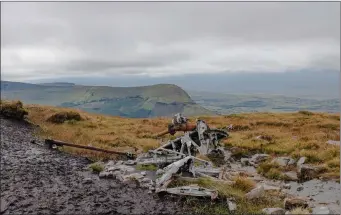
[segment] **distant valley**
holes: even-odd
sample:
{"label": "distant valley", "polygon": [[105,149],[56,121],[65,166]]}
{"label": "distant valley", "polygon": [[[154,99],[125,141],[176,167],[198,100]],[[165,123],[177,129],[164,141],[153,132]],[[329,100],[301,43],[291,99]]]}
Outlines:
{"label": "distant valley", "polygon": [[340,112],[340,103],[339,99],[316,99],[306,98],[292,97],[277,95],[255,94],[228,94],[207,92],[187,91],[191,97],[196,103],[201,105],[206,108],[219,113],[223,114],[227,114],[249,112],[295,112],[300,110],[304,110],[320,112],[328,112],[333,113]]}

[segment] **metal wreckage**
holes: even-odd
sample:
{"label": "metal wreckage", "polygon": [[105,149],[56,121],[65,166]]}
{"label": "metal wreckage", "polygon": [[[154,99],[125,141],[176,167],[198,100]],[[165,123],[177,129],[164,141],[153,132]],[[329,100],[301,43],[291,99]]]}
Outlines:
{"label": "metal wreckage", "polygon": [[[44,141],[51,148],[64,145],[73,147],[82,148],[116,154],[125,155],[133,163],[139,165],[155,165],[159,167],[156,173],[157,177],[153,189],[157,193],[163,192],[180,195],[186,195],[216,198],[218,194],[216,190],[211,190],[196,186],[184,186],[172,188],[167,188],[170,183],[174,178],[179,177],[190,182],[197,177],[207,177],[213,180],[221,180],[224,176],[225,167],[219,168],[214,168],[212,162],[198,158],[197,155],[208,155],[220,156],[227,165],[230,155],[226,155],[226,153],[222,147],[220,147],[219,141],[230,136],[228,133],[222,130],[216,129],[211,129],[204,120],[197,119],[196,122],[191,124],[187,118],[178,113],[173,118],[166,131],[160,133],[155,137],[161,137],[167,134],[175,135],[175,133],[181,131],[185,133],[181,136],[173,140],[169,140],[158,148],[150,151],[137,157],[133,154],[101,149],[90,146],[79,145],[48,139]],[[229,181],[224,180],[223,183],[229,183]]]}
{"label": "metal wreckage", "polygon": [[180,114],[176,114],[169,125],[167,130],[157,135],[158,138],[168,133],[172,135],[179,131],[184,131],[183,135],[173,140],[169,140],[164,144],[155,150],[151,150],[147,153],[141,155],[136,159],[136,163],[142,165],[154,164],[160,167],[157,172],[158,178],[156,179],[155,190],[156,193],[163,192],[180,195],[203,196],[210,197],[213,199],[217,197],[217,191],[203,188],[196,186],[186,186],[171,188],[166,188],[173,179],[175,175],[179,176],[190,181],[191,178],[199,176],[208,177],[215,180],[218,178],[221,173],[221,169],[213,168],[213,164],[211,162],[195,157],[198,155],[208,155],[212,154],[224,156],[224,151],[220,146],[219,141],[230,136],[227,132],[217,129],[210,129],[205,121],[197,119],[195,124],[190,124],[188,119]]}

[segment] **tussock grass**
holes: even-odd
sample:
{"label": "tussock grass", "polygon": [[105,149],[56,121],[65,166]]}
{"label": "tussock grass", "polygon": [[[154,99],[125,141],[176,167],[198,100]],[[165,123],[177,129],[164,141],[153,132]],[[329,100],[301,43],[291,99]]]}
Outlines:
{"label": "tussock grass", "polygon": [[300,207],[293,209],[289,212],[289,214],[294,215],[300,215],[307,214],[311,214],[311,211],[310,213],[309,209],[304,208]]}
{"label": "tussock grass", "polygon": [[20,101],[6,101],[0,100],[0,115],[1,115],[8,118],[20,120],[24,120],[25,116],[29,115],[28,114],[28,111],[23,107],[23,103]]}
{"label": "tussock grass", "polygon": [[98,163],[94,163],[90,165],[90,169],[95,173],[99,173],[104,170],[104,166]]}
{"label": "tussock grass", "polygon": [[248,192],[252,190],[256,186],[255,182],[245,177],[244,177],[239,176],[234,179],[235,183],[232,187],[236,188],[245,192]]}
{"label": "tussock grass", "polygon": [[[273,156],[290,156],[297,159],[302,156],[308,157],[307,163],[316,164],[326,164],[329,170],[323,175],[340,175],[340,169],[336,161],[340,159],[340,147],[325,143],[329,140],[340,140],[340,127],[339,114],[315,113],[312,114],[300,111],[295,113],[255,113],[235,114],[224,116],[204,116],[200,118],[206,121],[211,128],[225,128],[231,124],[240,129],[231,131],[230,138],[222,141],[222,145],[230,148],[234,146],[233,156],[237,158],[249,155],[253,153],[267,153]],[[155,138],[154,135],[166,129],[171,118],[161,117],[150,119],[136,119],[88,113],[74,109],[35,105],[25,105],[25,109],[29,112],[28,119],[35,124],[40,125],[41,130],[38,134],[44,138],[51,138],[73,143],[86,145],[90,144],[100,148],[141,153],[159,147],[161,140]],[[64,123],[55,123],[47,122],[47,119],[54,114],[62,112],[71,112],[78,112],[83,120],[77,121],[72,119]],[[94,153],[88,150],[73,149],[71,153],[78,154],[84,156],[93,156]],[[275,169],[282,170],[277,168],[271,168],[271,177],[277,177],[278,173]],[[164,135],[163,140],[171,138],[171,135]],[[194,122],[197,117],[190,117],[191,122]],[[268,137],[261,139],[256,139],[257,136]]]}
{"label": "tussock grass", "polygon": [[80,121],[82,119],[79,113],[75,111],[63,111],[52,114],[47,120],[48,122],[55,123],[64,123],[65,121],[69,121],[70,124],[75,124],[76,121]]}

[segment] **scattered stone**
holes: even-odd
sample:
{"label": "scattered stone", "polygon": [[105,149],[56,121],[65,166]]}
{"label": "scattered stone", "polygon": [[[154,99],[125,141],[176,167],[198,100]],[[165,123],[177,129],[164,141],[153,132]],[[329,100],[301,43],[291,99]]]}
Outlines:
{"label": "scattered stone", "polygon": [[264,188],[261,184],[261,186],[259,186],[255,188],[246,194],[245,195],[246,198],[250,200],[252,199],[256,199],[262,196],[264,192]]}
{"label": "scattered stone", "polygon": [[285,210],[281,208],[265,208],[261,211],[264,213],[270,215],[283,215],[285,214]]}
{"label": "scattered stone", "polygon": [[110,167],[106,170],[109,171],[114,171],[119,170],[119,166],[113,166],[111,167]]}
{"label": "scattered stone", "polygon": [[289,180],[293,181],[297,181],[298,179],[297,173],[293,171],[288,171],[290,172],[285,172],[284,174]]}
{"label": "scattered stone", "polygon": [[325,143],[332,145],[335,145],[340,146],[340,141],[329,140]]}
{"label": "scattered stone", "polygon": [[300,207],[305,208],[309,207],[308,206],[308,204],[307,200],[301,197],[289,197],[284,200],[284,205],[285,209],[290,210],[294,208]]}
{"label": "scattered stone", "polygon": [[276,163],[281,166],[283,167],[293,165],[295,164],[295,160],[291,159],[293,158],[287,157],[278,157],[271,161],[271,163]]}
{"label": "scattered stone", "polygon": [[256,154],[254,155],[253,155],[251,159],[249,161],[252,165],[256,165],[266,160],[270,157],[268,154]]}
{"label": "scattered stone", "polygon": [[227,200],[228,208],[230,212],[232,212],[236,210],[237,208],[237,207],[236,203],[233,202],[228,199]]}
{"label": "scattered stone", "polygon": [[298,168],[305,163],[306,159],[306,157],[302,157],[298,160],[297,165]]}
{"label": "scattered stone", "polygon": [[305,188],[302,186],[301,186],[297,188],[297,191],[301,191]]}
{"label": "scattered stone", "polygon": [[99,173],[99,178],[105,178],[110,176],[112,174],[109,172],[103,171]]}
{"label": "scattered stone", "polygon": [[246,166],[250,165],[249,159],[247,158],[241,158],[241,162],[242,166]]}
{"label": "scattered stone", "polygon": [[318,207],[314,208],[312,214],[320,214],[318,215],[322,214],[324,215],[327,214],[332,214],[328,207],[324,207],[324,206],[322,207]]}
{"label": "scattered stone", "polygon": [[91,184],[93,182],[92,178],[86,178],[83,180],[83,184]]}
{"label": "scattered stone", "polygon": [[283,187],[285,189],[290,189],[291,188],[291,184],[284,184]]}
{"label": "scattered stone", "polygon": [[146,176],[146,171],[142,171],[144,172],[141,172],[141,175]]}
{"label": "scattered stone", "polygon": [[124,164],[127,165],[135,165],[136,163],[136,161],[132,160],[127,160],[129,161],[125,161]]}

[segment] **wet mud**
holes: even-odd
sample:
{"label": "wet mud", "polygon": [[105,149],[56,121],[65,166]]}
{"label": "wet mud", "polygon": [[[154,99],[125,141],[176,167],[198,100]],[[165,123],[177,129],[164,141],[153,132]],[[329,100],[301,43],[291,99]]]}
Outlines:
{"label": "wet mud", "polygon": [[[184,209],[180,207],[174,199],[164,198],[160,198],[148,192],[148,189],[140,188],[135,184],[122,184],[114,180],[104,179],[99,179],[97,175],[91,173],[85,168],[91,163],[87,159],[48,149],[43,146],[43,143],[32,136],[33,129],[30,125],[1,118],[1,214],[184,214]],[[36,144],[30,142],[36,139]]]}

